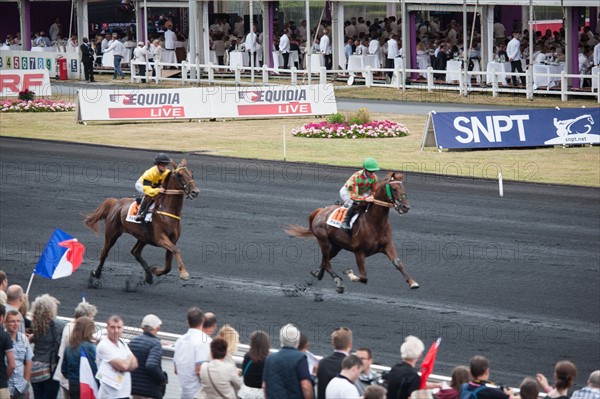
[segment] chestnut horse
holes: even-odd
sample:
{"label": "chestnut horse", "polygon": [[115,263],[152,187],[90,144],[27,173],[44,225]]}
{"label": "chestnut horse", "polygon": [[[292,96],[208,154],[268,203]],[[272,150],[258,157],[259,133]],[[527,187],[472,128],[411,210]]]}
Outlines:
{"label": "chestnut horse", "polygon": [[359,273],[357,277],[350,268],[343,272],[354,282],[367,283],[367,275],[365,267],[365,258],[374,254],[383,253],[388,257],[404,277],[412,290],[420,287],[418,283],[409,276],[402,262],[397,256],[397,252],[392,239],[392,231],[388,216],[392,207],[401,215],[408,212],[410,208],[404,188],[402,173],[390,173],[386,178],[377,188],[374,194],[375,201],[371,204],[366,203],[359,205],[363,211],[352,226],[352,231],[348,231],[328,225],[326,222],[328,218],[339,206],[333,205],[313,211],[309,217],[309,228],[292,224],[284,230],[289,234],[296,237],[315,237],[318,241],[322,254],[321,266],[310,273],[319,280],[323,279],[324,272],[328,272],[334,280],[338,294],[345,292],[342,280],[331,268],[330,260],[334,257],[343,249],[354,253]]}
{"label": "chestnut horse", "polygon": [[[193,199],[198,196],[199,191],[193,179],[193,173],[187,168],[185,158],[179,165],[173,164],[162,185],[166,192],[156,195],[151,223],[137,223],[126,221],[127,216],[130,205],[136,200],[132,198],[123,198],[118,200],[114,198],[107,198],[93,213],[85,215],[84,224],[98,234],[98,224],[99,220],[105,220],[105,238],[98,267],[91,273],[92,277],[100,278],[105,260],[110,250],[124,231],[138,240],[131,251],[136,260],[140,263],[145,272],[145,281],[149,284],[153,284],[153,274],[159,276],[170,273],[173,255],[175,255],[179,270],[179,277],[183,280],[188,280],[189,276],[182,259],[180,250],[176,245],[181,233],[180,221],[184,198]],[[148,244],[163,248],[167,251],[164,269],[160,269],[156,266],[150,267],[141,256],[143,248]]]}

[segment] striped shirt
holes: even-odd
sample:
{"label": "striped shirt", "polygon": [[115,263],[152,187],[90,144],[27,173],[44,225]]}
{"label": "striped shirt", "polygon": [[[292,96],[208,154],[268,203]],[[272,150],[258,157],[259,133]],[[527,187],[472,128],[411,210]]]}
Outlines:
{"label": "striped shirt", "polygon": [[374,193],[377,187],[377,183],[378,181],[377,177],[374,173],[371,177],[367,177],[362,169],[353,174],[350,178],[346,181],[345,186],[348,190],[350,198],[354,201],[362,202],[368,196]]}

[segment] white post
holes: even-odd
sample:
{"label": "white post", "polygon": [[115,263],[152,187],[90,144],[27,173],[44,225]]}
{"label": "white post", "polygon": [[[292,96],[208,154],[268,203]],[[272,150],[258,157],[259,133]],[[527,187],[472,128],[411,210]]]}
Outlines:
{"label": "white post", "polygon": [[282,133],[283,143],[283,159],[285,162],[287,158],[286,153],[286,129],[284,124],[283,127]]}
{"label": "white post", "polygon": [[467,92],[468,74],[467,76],[468,68],[468,58],[469,50],[468,46],[467,27],[467,9],[466,0],[463,0],[463,56],[462,65],[463,63],[462,77],[460,87],[461,87],[460,91],[462,96],[467,96]]}
{"label": "white post", "polygon": [[305,58],[305,66],[307,71],[308,77],[308,83],[310,86],[312,80],[311,73],[311,65],[312,61],[311,57],[312,51],[311,32],[310,15],[310,11],[309,0],[306,0],[305,4],[306,12],[306,38],[305,55],[304,60]]}
{"label": "white post", "polygon": [[499,196],[502,197],[503,197],[503,182],[502,175],[500,172],[498,176],[499,192]]}
{"label": "white post", "polygon": [[[251,76],[251,82],[254,83],[255,81],[254,70],[255,64],[254,60],[256,55],[256,53],[250,52],[250,56]],[[253,0],[250,0],[249,3],[250,28],[250,34],[254,33],[253,24]],[[258,42],[258,33],[255,33],[256,36],[255,43]],[[246,51],[248,50],[247,48]]]}

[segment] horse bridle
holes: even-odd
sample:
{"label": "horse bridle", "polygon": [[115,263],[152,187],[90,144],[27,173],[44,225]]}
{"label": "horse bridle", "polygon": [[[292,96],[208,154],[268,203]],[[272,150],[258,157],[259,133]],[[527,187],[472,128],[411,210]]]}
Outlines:
{"label": "horse bridle", "polygon": [[400,208],[402,204],[402,201],[407,199],[407,194],[403,193],[396,199],[392,194],[390,184],[400,184],[402,187],[403,185],[402,181],[398,180],[394,180],[386,183],[385,188],[387,197],[387,201],[382,201],[374,199],[373,203],[377,205],[386,207],[391,208],[393,207],[398,213],[402,214]]}
{"label": "horse bridle", "polygon": [[172,172],[178,180],[179,184],[182,186],[183,190],[166,190],[169,191],[174,191],[173,194],[185,194],[187,199],[192,199],[192,197],[190,193],[190,188],[189,183],[191,183],[195,181],[191,178],[187,184],[186,184],[181,177],[179,173],[179,172],[183,170],[187,170],[187,167],[183,166],[179,166]]}

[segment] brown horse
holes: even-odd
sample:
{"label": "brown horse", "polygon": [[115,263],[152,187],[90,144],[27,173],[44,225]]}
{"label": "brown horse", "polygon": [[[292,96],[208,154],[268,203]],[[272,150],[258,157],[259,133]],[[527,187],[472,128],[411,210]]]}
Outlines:
{"label": "brown horse", "polygon": [[407,213],[410,208],[404,188],[402,173],[390,173],[387,177],[379,186],[374,194],[375,201],[371,204],[361,204],[363,211],[353,225],[351,232],[331,226],[326,223],[329,216],[338,208],[334,205],[316,209],[309,217],[309,228],[297,225],[290,225],[285,230],[288,234],[298,237],[315,237],[318,241],[322,254],[321,266],[310,273],[321,281],[325,271],[331,275],[336,285],[336,291],[340,293],[345,292],[342,280],[331,268],[330,260],[334,257],[343,249],[354,253],[360,276],[355,276],[351,269],[347,269],[344,273],[354,282],[367,283],[365,264],[365,258],[378,253],[384,253],[402,274],[412,290],[420,287],[418,283],[409,276],[403,264],[397,256],[397,252],[392,239],[392,230],[388,218],[390,208],[394,208],[400,214]]}
{"label": "brown horse", "polygon": [[[105,238],[98,267],[91,273],[92,277],[100,278],[105,260],[110,250],[124,231],[138,239],[131,252],[144,269],[146,283],[153,284],[153,275],[160,276],[170,272],[173,256],[176,255],[179,271],[179,277],[184,280],[188,280],[189,276],[182,259],[180,250],[176,245],[181,233],[180,221],[184,198],[193,199],[198,196],[199,191],[193,179],[193,173],[187,168],[185,159],[178,165],[172,163],[172,167],[162,185],[166,192],[157,194],[151,223],[137,223],[126,221],[127,216],[130,205],[136,200],[132,198],[123,198],[118,200],[114,198],[107,198],[93,213],[85,215],[85,225],[98,234],[98,224],[99,220],[105,220]],[[150,267],[141,256],[143,248],[148,244],[164,248],[166,252],[165,267],[161,270],[156,266]]]}

